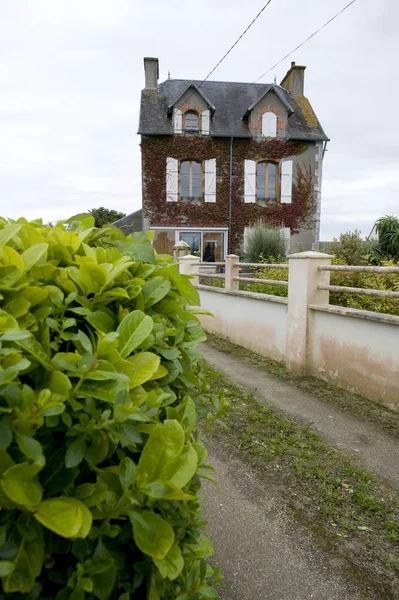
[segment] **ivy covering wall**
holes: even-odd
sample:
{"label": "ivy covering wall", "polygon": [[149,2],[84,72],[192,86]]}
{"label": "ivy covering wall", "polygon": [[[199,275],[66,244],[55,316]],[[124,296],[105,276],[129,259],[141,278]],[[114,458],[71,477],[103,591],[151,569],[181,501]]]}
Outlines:
{"label": "ivy covering wall", "polygon": [[[195,136],[149,136],[142,139],[143,205],[144,214],[152,227],[229,227],[230,163],[230,140],[226,138],[218,138]],[[247,139],[234,139],[233,150],[232,217],[230,226],[229,251],[238,251],[241,244],[244,228],[257,219],[263,218],[274,224],[290,228],[292,233],[296,233],[302,226],[312,227],[316,208],[313,173],[310,165],[295,170],[291,204],[280,204],[279,199],[264,206],[244,203],[244,159],[278,161],[303,154],[309,148],[307,143],[278,139],[271,139],[258,141]],[[166,160],[168,156],[181,160],[202,160],[217,158],[217,199],[216,204],[180,202],[174,203],[166,202],[165,182],[166,178]]]}

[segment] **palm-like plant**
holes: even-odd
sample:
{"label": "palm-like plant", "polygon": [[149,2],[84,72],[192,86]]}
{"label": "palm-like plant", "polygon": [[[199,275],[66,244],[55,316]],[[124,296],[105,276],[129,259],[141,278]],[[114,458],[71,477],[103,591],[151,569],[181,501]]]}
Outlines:
{"label": "palm-like plant", "polygon": [[392,260],[398,263],[399,259],[399,218],[392,215],[386,215],[380,218],[376,223],[376,227],[379,241],[377,246],[373,249],[373,256],[374,262],[380,262],[384,260]]}

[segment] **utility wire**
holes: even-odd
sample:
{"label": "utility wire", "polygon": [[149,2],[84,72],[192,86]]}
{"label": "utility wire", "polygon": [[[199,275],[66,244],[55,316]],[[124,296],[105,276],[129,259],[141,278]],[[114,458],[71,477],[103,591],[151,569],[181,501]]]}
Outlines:
{"label": "utility wire", "polygon": [[208,74],[198,87],[199,88],[202,84],[206,82],[207,80],[220,65],[244,36],[260,16],[265,10],[271,2],[273,0],[269,0],[258,13],[247,27],[237,39],[234,43],[219,61],[215,66]]}
{"label": "utility wire", "polygon": [[[254,81],[241,89],[238,94],[239,95],[254,84],[261,80],[264,76],[274,69],[300,48],[332,22],[352,5],[357,0],[352,0],[338,12],[291,51]],[[267,7],[270,4],[271,0],[268,1],[259,12],[248,26],[211,71],[209,73],[201,82],[191,94],[179,107],[179,109],[185,104],[208,79],[210,76],[219,66],[238,43]],[[155,131],[153,135],[162,129],[161,127]]]}
{"label": "utility wire", "polygon": [[[250,23],[233,44],[223,56],[207,75],[190,95],[178,108],[179,109],[183,107],[196,92],[208,79],[226,58],[257,20],[265,10],[271,2],[273,0],[268,0],[266,3]],[[163,125],[156,130],[154,134],[155,134],[163,128]]]}
{"label": "utility wire", "polygon": [[356,0],[352,0],[348,4],[337,13],[325,23],[318,29],[308,37],[295,48],[286,55],[274,65],[254,81],[253,83],[257,83],[261,79],[267,74],[274,69],[279,65],[297,50],[300,48],[311,39],[315,36],[323,29],[333,21],[352,5]]}

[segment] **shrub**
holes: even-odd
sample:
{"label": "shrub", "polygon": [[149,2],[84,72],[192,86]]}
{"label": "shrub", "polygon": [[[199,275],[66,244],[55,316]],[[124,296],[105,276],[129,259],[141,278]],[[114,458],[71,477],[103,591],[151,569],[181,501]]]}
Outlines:
{"label": "shrub", "polygon": [[255,263],[260,261],[262,256],[281,256],[285,257],[287,252],[287,241],[282,230],[276,227],[272,227],[263,221],[258,219],[248,230],[244,251],[246,261]]}
{"label": "shrub", "polygon": [[[399,291],[399,275],[394,273],[388,274],[375,273],[331,272],[331,285],[350,287],[366,288],[380,290]],[[332,292],[330,295],[330,304],[352,308],[395,315],[399,315],[399,300],[394,298],[382,298],[375,296],[368,296],[364,295],[350,294],[343,292]],[[346,264],[341,259],[341,261],[334,259],[333,264]],[[393,262],[384,262],[382,266],[394,266]]]}
{"label": "shrub", "polygon": [[[240,283],[240,289],[259,293],[284,297],[288,297],[288,287],[280,285],[260,283],[248,284]],[[270,268],[260,268],[255,270],[256,278],[281,281],[288,281],[288,269]],[[285,258],[281,256],[274,257],[270,256],[266,258],[261,254],[260,260],[266,264],[283,264],[287,262]]]}
{"label": "shrub", "polygon": [[190,305],[198,305],[197,292],[167,256],[156,256],[144,233],[126,237],[114,228],[94,229],[94,217],[84,217],[50,228],[36,222],[0,220],[0,503],[0,575],[2,582],[1,600],[93,600],[164,599],[195,600],[218,597],[211,582],[219,577],[204,560],[213,552],[211,542],[199,532],[203,524],[199,499],[200,478],[207,473],[205,449],[198,438],[196,406],[219,401],[208,394],[201,357],[193,348],[206,338]]}
{"label": "shrub", "polygon": [[333,255],[338,259],[344,261],[344,264],[351,265],[362,265],[367,264],[367,260],[366,256],[370,249],[365,245],[361,238],[360,231],[356,230],[352,232],[350,231],[340,235],[338,239],[334,238],[332,242],[328,246],[327,252]]}

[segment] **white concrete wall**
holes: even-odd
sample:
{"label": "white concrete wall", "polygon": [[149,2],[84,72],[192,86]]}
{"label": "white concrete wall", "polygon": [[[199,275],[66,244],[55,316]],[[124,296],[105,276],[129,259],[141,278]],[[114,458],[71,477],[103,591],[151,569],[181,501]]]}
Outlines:
{"label": "white concrete wall", "polygon": [[212,313],[215,317],[201,316],[202,325],[207,332],[214,333],[250,350],[276,360],[284,360],[286,348],[287,310],[287,299],[268,296],[248,292],[226,291],[219,288],[214,288],[215,291],[205,290],[200,285],[199,289],[202,308]]}
{"label": "white concrete wall", "polygon": [[399,317],[329,306],[315,308],[310,308],[308,358],[307,371],[317,377],[381,403],[393,410],[399,411]]}
{"label": "white concrete wall", "polygon": [[[304,252],[289,256],[288,299],[238,290],[238,257],[233,255],[226,257],[225,289],[199,285],[201,306],[215,317],[202,316],[201,320],[205,330],[228,339],[243,347],[270,358],[284,361],[290,371],[312,375],[382,404],[399,413],[399,316],[364,311],[329,305],[330,256],[315,252]],[[180,261],[181,272],[188,274],[198,273],[199,258],[188,256]],[[193,279],[194,285],[199,280],[196,274]]]}

